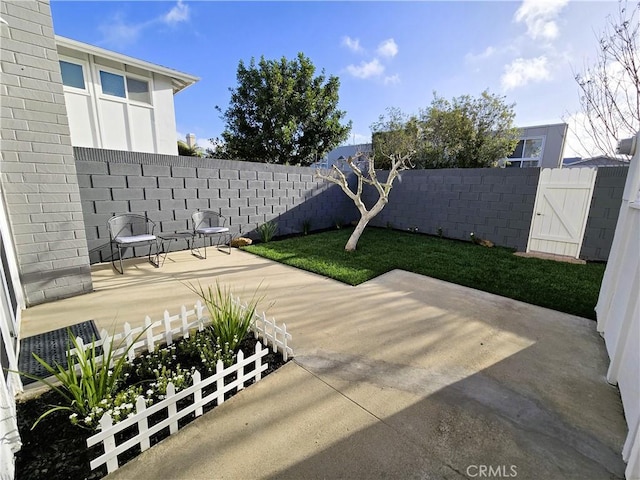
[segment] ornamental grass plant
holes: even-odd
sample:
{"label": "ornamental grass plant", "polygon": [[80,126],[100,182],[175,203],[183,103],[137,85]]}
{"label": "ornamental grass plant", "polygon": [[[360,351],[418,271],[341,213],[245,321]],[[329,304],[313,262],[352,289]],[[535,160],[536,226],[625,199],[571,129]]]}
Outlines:
{"label": "ornamental grass plant", "polygon": [[221,358],[228,357],[230,353],[237,353],[238,346],[250,330],[257,305],[261,298],[256,296],[256,291],[248,303],[243,304],[232,296],[228,287],[222,286],[217,280],[214,287],[210,285],[206,287],[190,285],[186,285],[192,292],[199,296],[204,303],[211,319],[211,325],[204,330],[209,337],[209,341],[205,341],[209,349],[215,350],[221,348]]}
{"label": "ornamental grass plant", "polygon": [[271,241],[275,235],[277,231],[278,227],[278,223],[274,221],[269,221],[263,224],[262,224],[257,228],[260,238],[263,243],[267,243]]}
{"label": "ornamental grass plant", "polygon": [[95,427],[97,421],[96,414],[102,415],[104,411],[118,406],[122,403],[129,403],[127,399],[134,394],[117,395],[128,374],[129,365],[126,354],[142,333],[131,344],[119,357],[115,359],[115,352],[126,346],[124,337],[116,347],[111,343],[101,352],[94,339],[88,347],[84,348],[68,328],[69,340],[66,353],[67,366],[56,363],[51,365],[35,353],[33,355],[37,362],[41,364],[46,371],[58,381],[60,385],[51,382],[45,378],[22,372],[16,372],[23,376],[40,382],[46,385],[64,399],[64,405],[53,406],[42,414],[31,427],[34,428],[44,418],[57,411],[69,411],[72,423],[91,428]]}

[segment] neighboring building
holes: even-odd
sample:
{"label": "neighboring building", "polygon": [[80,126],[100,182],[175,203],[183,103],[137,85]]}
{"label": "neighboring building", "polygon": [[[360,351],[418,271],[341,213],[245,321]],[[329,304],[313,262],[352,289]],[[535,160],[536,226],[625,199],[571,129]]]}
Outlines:
{"label": "neighboring building", "polygon": [[566,123],[526,127],[522,128],[522,133],[519,141],[512,155],[508,156],[509,167],[516,168],[536,167],[543,168],[558,168],[562,166],[563,153],[568,127]]}
{"label": "neighboring building", "polygon": [[568,158],[563,158],[562,163],[562,167],[566,167],[575,163],[578,162],[582,161],[582,158],[580,157],[566,157]]}
{"label": "neighboring building", "polygon": [[[565,123],[558,124],[534,126],[522,128],[521,137],[513,153],[508,158],[508,167],[515,168],[537,167],[542,168],[558,168],[562,166],[563,153],[568,127]],[[341,169],[347,168],[346,159],[362,152],[370,153],[372,149],[372,144],[358,144],[338,147],[327,154],[323,160],[312,165],[317,168],[330,168],[335,164]],[[500,164],[505,163],[500,160]]]}
{"label": "neighboring building", "polygon": [[177,155],[176,127],[173,95],[198,81],[197,77],[74,40],[56,35],[55,37],[73,146]]}
{"label": "neighboring building", "polygon": [[563,168],[586,167],[620,167],[629,166],[629,160],[623,160],[606,156],[598,156],[594,157],[585,159],[579,159],[578,161],[570,162],[570,163],[565,161],[568,159],[564,159],[563,164]]}
{"label": "neighboring building", "polygon": [[311,165],[312,168],[328,169],[333,167],[334,165],[341,170],[349,169],[347,162],[348,157],[355,157],[356,164],[360,166],[366,162],[368,157],[368,154],[372,152],[372,143],[367,143],[365,144],[359,144],[342,146],[338,147],[331,151],[321,160]]}

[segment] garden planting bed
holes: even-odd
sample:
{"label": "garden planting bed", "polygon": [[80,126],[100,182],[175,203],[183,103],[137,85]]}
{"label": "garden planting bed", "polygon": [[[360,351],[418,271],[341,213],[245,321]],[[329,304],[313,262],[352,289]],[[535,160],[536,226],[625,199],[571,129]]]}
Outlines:
{"label": "garden planting bed", "polygon": [[[44,419],[32,430],[31,428],[40,415],[54,405],[62,405],[62,399],[56,392],[48,391],[35,398],[18,402],[17,411],[20,433],[23,445],[21,450],[16,455],[16,479],[98,479],[108,474],[105,464],[92,471],[89,462],[105,452],[99,444],[88,449],[86,440],[97,432],[79,425],[73,425],[69,419],[69,412],[61,411],[53,413]],[[193,355],[187,354],[180,347],[181,342],[177,342],[169,357],[175,356],[166,367],[174,367],[179,364],[182,370],[189,371],[193,369],[203,370],[201,361]],[[270,351],[261,359],[261,363],[268,364],[268,368],[261,373],[262,377],[274,371],[285,363],[281,353]],[[155,377],[143,378],[135,372],[143,370],[141,358],[137,358],[132,364],[126,385],[130,385],[140,382],[153,382]],[[244,352],[254,352],[257,340],[251,333],[241,342],[240,349]],[[139,454],[141,450],[138,446],[118,456],[120,466]],[[169,436],[169,427],[165,427],[158,433],[150,437],[150,447]],[[149,418],[149,428],[167,418],[167,410],[156,413]],[[119,443],[136,434],[134,426],[120,433]],[[190,413],[178,422],[180,428],[197,418],[194,413]],[[203,407],[205,413],[216,406],[218,402],[214,401]],[[192,398],[178,403],[178,410],[186,407]],[[238,390],[234,389],[224,394],[225,400],[233,396]],[[225,377],[225,385],[235,380],[235,374]],[[211,372],[202,371],[203,378],[211,374]],[[255,382],[251,380],[246,382],[245,387]],[[155,396],[154,403],[160,399]]]}
{"label": "garden planting bed", "polygon": [[183,305],[179,314],[172,315],[166,310],[162,320],[153,321],[147,316],[143,327],[132,328],[125,322],[123,332],[111,334],[103,330],[98,339],[86,344],[79,338],[71,338],[67,351],[67,366],[45,366],[61,383],[37,397],[17,402],[17,412],[22,448],[16,455],[16,479],[92,479],[101,478],[211,409],[284,364],[293,354],[286,326],[255,312],[256,297],[248,304],[243,303],[217,284],[215,289],[192,289],[205,302],[198,301],[190,311]]}

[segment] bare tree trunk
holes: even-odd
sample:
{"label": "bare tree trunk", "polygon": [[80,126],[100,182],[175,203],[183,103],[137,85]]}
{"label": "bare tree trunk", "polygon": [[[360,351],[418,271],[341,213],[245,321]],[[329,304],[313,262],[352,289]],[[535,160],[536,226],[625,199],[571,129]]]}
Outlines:
{"label": "bare tree trunk", "polygon": [[370,210],[366,210],[365,204],[358,205],[361,216],[345,247],[345,251],[355,251],[359,240],[366,227],[372,218],[373,219],[384,207],[388,201],[388,196],[381,196],[376,203]]}
{"label": "bare tree trunk", "polygon": [[[402,170],[406,170],[411,164],[411,159],[415,153],[415,146],[418,134],[417,129],[407,129],[407,123],[399,113],[390,112],[391,118],[385,123],[383,117],[381,117],[379,130],[387,133],[394,131],[398,141],[393,144],[391,152],[384,152],[380,149],[380,154],[389,160],[390,166],[385,182],[378,179],[374,164],[374,158],[372,152],[356,152],[356,156],[347,158],[347,163],[356,178],[355,189],[351,190],[346,174],[335,165],[328,171],[323,172],[316,170],[316,176],[341,187],[344,192],[354,203],[360,214],[360,218],[345,247],[345,251],[351,252],[356,250],[358,241],[368,223],[381,211],[388,202],[390,192],[394,181]],[[365,185],[373,188],[378,195],[378,199],[372,208],[368,210],[363,200],[363,189]],[[366,171],[363,171],[361,162],[355,162],[353,158],[361,160],[366,157]]]}
{"label": "bare tree trunk", "polygon": [[351,252],[356,250],[357,244],[361,236],[370,220],[373,216],[369,213],[365,215],[362,215],[359,221],[346,244],[345,251]]}

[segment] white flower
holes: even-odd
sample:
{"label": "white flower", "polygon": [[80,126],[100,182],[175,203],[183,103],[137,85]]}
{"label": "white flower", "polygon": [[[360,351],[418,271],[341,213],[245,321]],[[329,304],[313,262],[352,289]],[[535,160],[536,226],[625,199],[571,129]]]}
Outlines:
{"label": "white flower", "polygon": [[74,419],[78,417],[77,413],[72,413],[69,417],[70,419]]}

